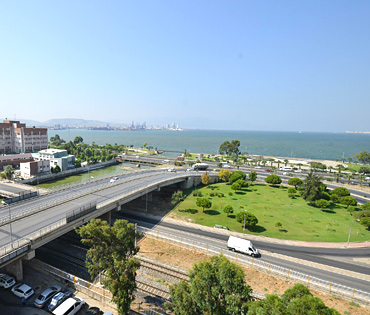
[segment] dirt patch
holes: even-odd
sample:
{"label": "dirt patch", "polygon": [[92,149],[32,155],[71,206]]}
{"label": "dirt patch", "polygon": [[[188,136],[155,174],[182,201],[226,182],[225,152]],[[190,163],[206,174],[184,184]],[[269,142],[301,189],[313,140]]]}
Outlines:
{"label": "dirt patch", "polygon": [[[139,255],[151,258],[160,262],[174,266],[183,269],[188,270],[192,268],[194,264],[206,259],[210,259],[208,255],[192,250],[184,248],[159,240],[146,237],[139,241],[140,250]],[[243,267],[246,275],[245,279],[247,283],[255,291],[266,294],[282,294],[287,289],[293,287],[293,283],[281,279],[252,269]],[[370,310],[360,306],[358,304],[344,300],[338,297],[312,290],[311,291],[315,297],[319,297],[328,307],[334,308],[342,314],[349,315],[370,315]]]}

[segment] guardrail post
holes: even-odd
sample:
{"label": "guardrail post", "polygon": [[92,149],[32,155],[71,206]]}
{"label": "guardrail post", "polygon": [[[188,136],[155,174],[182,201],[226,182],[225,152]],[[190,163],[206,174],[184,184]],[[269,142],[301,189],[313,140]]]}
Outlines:
{"label": "guardrail post", "polygon": [[307,281],[308,285],[310,280],[310,275],[308,275],[308,283]]}
{"label": "guardrail post", "polygon": [[355,291],[355,287],[353,290],[352,298],[354,298]]}

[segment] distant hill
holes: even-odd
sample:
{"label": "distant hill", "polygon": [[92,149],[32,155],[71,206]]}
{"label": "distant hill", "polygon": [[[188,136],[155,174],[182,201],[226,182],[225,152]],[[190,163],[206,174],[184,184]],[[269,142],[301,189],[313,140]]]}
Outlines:
{"label": "distant hill", "polygon": [[[88,127],[107,126],[107,125],[115,127],[123,126],[127,126],[127,124],[121,123],[112,123],[95,120],[88,120],[73,118],[69,118],[51,119],[44,122],[37,121],[33,120],[22,119],[16,118],[18,119],[12,119],[8,118],[8,120],[16,120],[26,124],[27,127],[33,127],[31,126],[42,127],[54,127],[55,125],[75,127],[84,127],[82,126]],[[5,120],[5,118],[2,119]]]}

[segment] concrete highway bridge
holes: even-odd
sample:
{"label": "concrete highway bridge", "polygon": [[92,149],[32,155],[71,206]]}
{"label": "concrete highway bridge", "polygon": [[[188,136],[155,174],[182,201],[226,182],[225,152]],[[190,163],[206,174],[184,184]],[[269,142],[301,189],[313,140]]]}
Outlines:
{"label": "concrete highway bridge", "polygon": [[[181,188],[189,188],[201,182],[201,173],[193,172],[180,172],[176,173],[162,170],[148,170],[121,176],[119,180],[111,183],[109,178],[54,192],[0,207],[0,267],[5,267],[6,272],[14,274],[19,282],[23,277],[22,259],[30,260],[35,256],[35,249],[85,223],[94,218],[101,218],[110,222],[111,211],[120,211],[122,205],[137,198],[145,196],[149,199],[152,191],[159,191],[162,187],[176,184]],[[218,176],[210,174],[216,181]]]}

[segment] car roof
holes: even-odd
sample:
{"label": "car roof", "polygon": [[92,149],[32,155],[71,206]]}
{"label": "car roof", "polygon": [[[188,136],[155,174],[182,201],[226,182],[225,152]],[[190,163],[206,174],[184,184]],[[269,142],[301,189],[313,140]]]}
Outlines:
{"label": "car roof", "polygon": [[29,290],[29,289],[33,289],[31,287],[26,284],[22,284],[18,286],[17,289],[19,289],[25,292]]}
{"label": "car roof", "polygon": [[8,280],[12,278],[14,278],[6,274],[0,274],[0,277],[6,279],[4,280]]}

